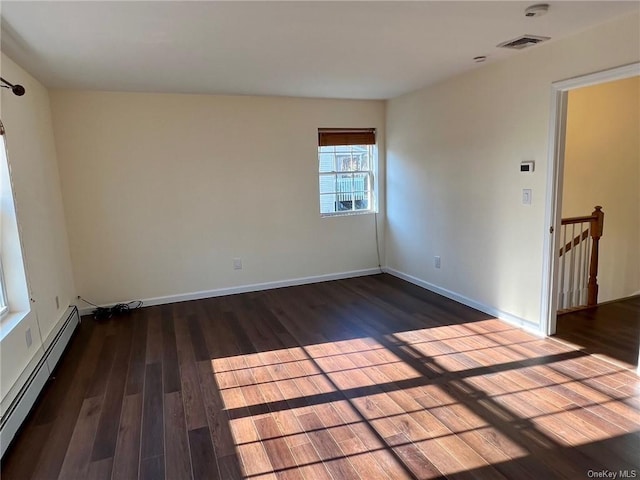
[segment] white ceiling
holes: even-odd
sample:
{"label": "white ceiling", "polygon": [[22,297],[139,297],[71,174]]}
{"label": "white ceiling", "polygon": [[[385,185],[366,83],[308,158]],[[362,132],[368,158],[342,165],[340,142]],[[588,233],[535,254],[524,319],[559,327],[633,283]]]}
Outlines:
{"label": "white ceiling", "polygon": [[[537,1],[468,2],[398,1],[326,1],[322,2],[238,1],[132,1],[59,1],[47,2],[2,0],[2,50],[47,86],[54,88],[130,91],[271,95],[367,99],[384,99],[396,96],[479,66],[471,61],[474,56],[488,55],[488,64],[519,52],[496,48],[497,44],[523,34],[550,36],[552,41],[637,10],[638,1],[579,1],[551,2],[549,14],[536,18],[525,18],[523,9]],[[7,79],[17,84],[21,79]]]}

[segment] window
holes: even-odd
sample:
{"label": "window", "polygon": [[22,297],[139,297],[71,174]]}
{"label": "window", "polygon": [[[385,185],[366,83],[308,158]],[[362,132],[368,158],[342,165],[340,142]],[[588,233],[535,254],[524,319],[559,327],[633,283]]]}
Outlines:
{"label": "window", "polygon": [[[0,196],[0,260],[0,319],[2,319],[9,311],[6,289],[4,278],[4,272],[2,262],[3,244],[2,226],[3,220],[5,203],[4,198]],[[7,195],[7,185],[5,185],[5,175],[6,153],[4,141],[4,128],[1,121],[0,124],[0,153],[1,157],[0,172],[0,191],[2,191],[3,195]],[[8,184],[8,171],[6,181]]]}
{"label": "window", "polygon": [[[0,340],[20,321],[20,313],[29,311],[30,303],[19,236],[19,232],[6,152],[6,139],[1,121],[0,124]],[[12,317],[10,322],[6,322],[9,317]]]}
{"label": "window", "polygon": [[318,129],[319,184],[320,214],[325,216],[375,212],[374,181],[374,174],[376,166],[375,155],[375,129]]}
{"label": "window", "polygon": [[3,271],[1,259],[0,260],[0,319],[6,315],[9,311],[6,293],[6,289],[4,279],[4,271]]}

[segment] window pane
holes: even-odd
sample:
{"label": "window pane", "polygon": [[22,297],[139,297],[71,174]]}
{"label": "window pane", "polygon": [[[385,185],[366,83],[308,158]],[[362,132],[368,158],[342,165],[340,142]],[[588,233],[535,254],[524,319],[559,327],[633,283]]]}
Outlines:
{"label": "window pane", "polygon": [[349,192],[353,191],[352,180],[352,174],[341,174],[337,175],[336,184],[336,192]]}
{"label": "window pane", "polygon": [[336,192],[336,175],[321,175],[319,178],[320,193],[323,194]]}
{"label": "window pane", "polygon": [[370,196],[368,192],[354,192],[354,210],[368,210],[370,207]]}
{"label": "window pane", "polygon": [[370,170],[369,163],[370,165],[370,157],[368,153],[369,152],[364,152],[359,155],[359,166],[358,170],[362,171],[369,170]]}
{"label": "window pane", "polygon": [[320,210],[322,214],[335,213],[336,211],[336,194],[324,194],[320,196]]}
{"label": "window pane", "polygon": [[353,186],[353,190],[363,191],[365,190],[369,190],[369,174],[361,173],[354,174]]}
{"label": "window pane", "polygon": [[350,196],[342,195],[339,199],[337,203],[337,211],[348,211],[352,210],[352,206],[353,204],[352,200]]}
{"label": "window pane", "polygon": [[335,171],[335,155],[331,152],[323,152],[324,149],[331,149],[334,147],[321,147],[319,154],[319,172],[331,172]]}
{"label": "window pane", "polygon": [[356,200],[354,210],[358,211],[359,210],[368,210],[369,208],[369,204],[368,200],[364,199],[365,200]]}

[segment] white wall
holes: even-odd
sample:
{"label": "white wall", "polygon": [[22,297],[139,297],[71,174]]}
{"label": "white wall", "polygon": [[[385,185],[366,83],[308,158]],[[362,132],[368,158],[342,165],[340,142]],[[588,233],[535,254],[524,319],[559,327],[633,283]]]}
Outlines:
{"label": "white wall", "polygon": [[[3,409],[14,393],[17,380],[28,375],[27,367],[32,365],[42,353],[41,345],[55,333],[65,311],[71,303],[75,303],[75,292],[72,275],[52,125],[48,92],[43,86],[3,53],[1,63],[2,77],[14,83],[22,84],[26,89],[26,94],[19,98],[6,89],[1,90],[0,114],[6,130],[6,140],[17,215],[30,294],[34,302],[28,315],[10,331],[3,325],[0,345],[1,365],[1,392]],[[31,329],[33,343],[29,349],[26,345],[25,334],[27,329]],[[56,305],[56,295],[59,301],[59,309]]]}
{"label": "white wall", "polygon": [[640,76],[627,79],[573,90],[568,95],[566,143],[565,148],[562,217],[589,215],[595,205],[602,205],[605,213],[604,231],[599,250],[599,302],[628,297],[640,291]]}
{"label": "white wall", "polygon": [[[387,208],[386,252],[387,266],[425,284],[429,284],[514,319],[539,324],[541,313],[543,242],[549,226],[545,224],[545,206],[551,87],[552,82],[640,60],[639,16],[634,14],[564,39],[535,47],[514,57],[389,101],[387,108]],[[533,174],[520,174],[519,163],[526,160],[534,160],[537,168]],[[532,206],[521,205],[522,188],[533,189]],[[433,255],[442,256],[442,269],[434,269]]]}
{"label": "white wall", "polygon": [[[373,215],[321,219],[319,212],[318,186],[317,131],[318,127],[376,127],[383,141],[385,106],[383,101],[349,101],[262,97],[56,91],[50,92],[75,280],[80,295],[101,305],[126,300],[172,296],[261,283],[374,268],[378,266]],[[244,269],[233,270],[232,258],[241,257]],[[384,171],[384,153],[379,156]]]}

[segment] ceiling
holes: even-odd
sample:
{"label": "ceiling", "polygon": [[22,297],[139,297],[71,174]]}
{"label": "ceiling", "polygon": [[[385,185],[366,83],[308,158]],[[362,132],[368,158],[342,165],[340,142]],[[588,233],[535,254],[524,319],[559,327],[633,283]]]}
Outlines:
{"label": "ceiling", "polygon": [[[574,1],[552,2],[548,15],[526,19],[523,9],[535,2],[381,1],[257,1],[150,1],[48,1],[3,1],[1,5],[1,49],[48,87],[96,90],[265,95],[367,99],[391,98],[479,66],[472,61],[474,56],[487,55],[489,64],[520,52],[496,48],[497,44],[524,34],[550,36],[553,41],[639,9],[639,1]],[[8,79],[17,84],[21,79]]]}

